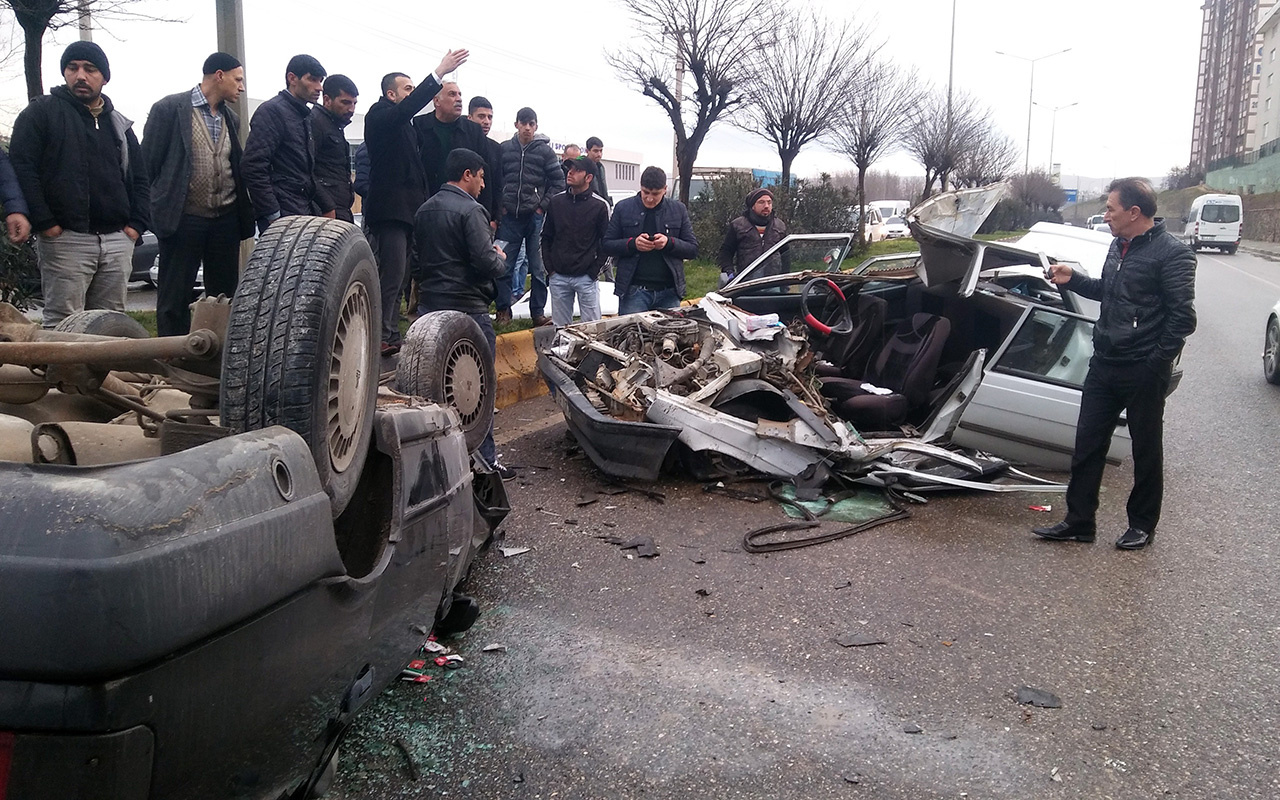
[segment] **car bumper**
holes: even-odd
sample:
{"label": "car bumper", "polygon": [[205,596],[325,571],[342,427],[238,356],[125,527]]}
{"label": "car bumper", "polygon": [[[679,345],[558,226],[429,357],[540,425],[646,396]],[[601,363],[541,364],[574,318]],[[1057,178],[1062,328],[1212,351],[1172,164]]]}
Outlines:
{"label": "car bumper", "polygon": [[317,740],[354,688],[357,674],[370,669],[374,694],[397,674],[501,515],[485,505],[506,507],[500,483],[480,501],[462,433],[452,411],[433,406],[379,408],[375,418],[376,442],[355,501],[334,521],[304,440],[282,427],[238,435],[150,461],[96,468],[0,466],[9,490],[0,501],[0,515],[25,521],[0,536],[0,624],[7,644],[0,656],[0,745],[11,753],[8,800],[58,796],[127,798],[276,797],[317,759]]}

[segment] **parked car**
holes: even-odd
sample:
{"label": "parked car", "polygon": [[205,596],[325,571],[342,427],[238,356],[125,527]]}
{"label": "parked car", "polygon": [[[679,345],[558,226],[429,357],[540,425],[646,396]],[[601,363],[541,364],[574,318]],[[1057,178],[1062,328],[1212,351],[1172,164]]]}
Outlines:
{"label": "parked car", "polygon": [[[985,242],[971,237],[996,200],[950,196],[917,210],[910,228],[922,252],[876,257],[851,268],[845,264],[856,234],[791,235],[694,309],[638,315],[567,327],[541,352],[540,367],[574,435],[602,472],[629,478],[655,478],[673,448],[702,472],[727,464],[770,475],[791,478],[819,464],[852,480],[882,485],[899,477],[930,485],[980,482],[986,469],[978,459],[962,463],[951,448],[958,447],[1054,469],[1068,468],[1097,310],[1043,277],[1051,258],[1099,275],[1111,238],[1087,231],[1042,222],[1019,243]],[[941,473],[903,466],[903,450],[947,466]],[[1114,435],[1108,459],[1120,460],[1131,452],[1126,428]],[[779,269],[783,250],[790,268]]]}
{"label": "parked car", "polygon": [[1241,196],[1232,194],[1204,194],[1194,199],[1185,220],[1184,237],[1194,251],[1204,247],[1214,247],[1229,255],[1237,253],[1241,238],[1243,208]]}
{"label": "parked car", "polygon": [[1269,383],[1280,384],[1280,300],[1271,311],[1268,319],[1264,337],[1263,364],[1264,374]]}
{"label": "parked car", "polygon": [[905,238],[910,236],[910,231],[904,218],[897,216],[890,216],[884,223],[885,239]]}
{"label": "parked car", "polygon": [[[378,381],[379,283],[370,248],[357,228],[343,222],[298,216],[271,227],[252,254],[235,301],[207,299],[195,304],[191,335],[151,339],[127,314],[98,310],[71,314],[54,333],[42,331],[9,305],[0,306],[0,517],[7,520],[0,544],[0,794],[6,800],[42,798],[249,798],[302,800],[320,795],[337,766],[339,744],[356,712],[395,678],[433,628],[442,635],[466,629],[476,618],[477,605],[456,591],[476,553],[507,512],[501,480],[470,457],[492,415],[493,382],[478,325],[456,311],[424,315],[408,331],[394,390]],[[460,409],[430,401],[447,394],[467,406]]]}
{"label": "parked car", "polygon": [[153,232],[148,231],[142,234],[136,242],[131,264],[130,282],[144,282],[151,288],[155,288],[156,278],[153,268],[158,262],[158,240]]}

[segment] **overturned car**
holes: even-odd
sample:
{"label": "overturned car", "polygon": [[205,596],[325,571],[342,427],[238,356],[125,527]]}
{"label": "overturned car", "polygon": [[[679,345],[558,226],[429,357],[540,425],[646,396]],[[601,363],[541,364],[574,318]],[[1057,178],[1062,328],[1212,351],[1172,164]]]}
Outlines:
{"label": "overturned car", "polygon": [[[674,458],[700,476],[748,471],[789,478],[817,468],[873,485],[960,486],[999,490],[1046,489],[1046,483],[1011,468],[1016,463],[1060,470],[1069,466],[1081,389],[1090,358],[1096,305],[1046,281],[1043,271],[1054,260],[1099,275],[1111,237],[1043,222],[1017,243],[979,241],[971,236],[1003,191],[1002,186],[940,195],[908,215],[921,252],[880,257],[846,268],[857,234],[791,235],[694,308],[638,314],[567,327],[540,353],[540,368],[579,443],[603,473],[624,478],[652,479]],[[1122,424],[1113,439],[1108,458],[1116,462],[1130,453],[1128,434]]]}
{"label": "overturned car", "polygon": [[[465,629],[476,617],[474,601],[455,593],[475,554],[506,514],[501,481],[470,456],[492,411],[493,376],[475,348],[481,332],[466,316],[447,312],[420,318],[406,339],[402,374],[379,376],[379,283],[370,248],[358,228],[342,222],[296,216],[274,224],[258,241],[234,301],[206,299],[194,304],[191,334],[153,339],[127,315],[105,311],[81,312],[42,332],[12,307],[0,304],[0,709],[0,798],[305,798],[319,795],[335,769],[340,741],[356,711],[390,682],[433,627],[441,634]],[[446,392],[466,408],[444,406]]]}

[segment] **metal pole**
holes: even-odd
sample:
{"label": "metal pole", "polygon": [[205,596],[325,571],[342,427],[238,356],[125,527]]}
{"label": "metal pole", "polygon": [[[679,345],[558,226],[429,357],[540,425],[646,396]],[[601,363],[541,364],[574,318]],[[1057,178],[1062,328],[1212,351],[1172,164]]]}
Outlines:
{"label": "metal pole", "polygon": [[[243,5],[242,0],[215,0],[216,6],[217,46],[220,51],[235,56],[245,68],[246,76],[249,71],[246,57],[244,28]],[[248,119],[244,109],[238,100],[228,101],[243,121],[238,132],[242,147],[248,136]]]}
{"label": "metal pole", "polygon": [[1034,85],[1035,59],[1032,59],[1030,73],[1028,112],[1026,142],[1024,161],[1024,175],[1029,174],[1029,153],[1031,133],[1032,113]]}
{"label": "metal pole", "polygon": [[1028,114],[1026,145],[1026,153],[1024,161],[1024,175],[1029,172],[1029,150],[1031,134],[1032,108],[1034,104],[1034,78],[1035,62],[1068,52],[1072,49],[1066,48],[1059,51],[1034,58],[1030,58],[1000,51],[995,51],[997,54],[1026,61],[1031,65],[1031,69],[1029,85]]}
{"label": "metal pole", "polygon": [[[950,48],[950,57],[947,90],[947,126],[948,150],[950,146],[950,140],[953,120],[952,107],[952,98],[954,67],[955,41],[956,15],[956,0],[953,0]],[[941,191],[948,192],[949,173],[943,175]]]}
{"label": "metal pole", "polygon": [[92,41],[92,25],[90,5],[91,0],[79,0],[78,5],[78,18],[79,36],[81,41]]}
{"label": "metal pole", "polygon": [[[675,95],[678,111],[682,108],[683,92],[683,84],[685,69],[684,60],[678,45],[677,52]],[[679,188],[679,155],[678,148],[679,138],[677,134],[673,132],[673,161],[672,176],[673,184],[678,194]],[[682,118],[682,113],[677,113],[681,120],[680,124],[683,125]]]}

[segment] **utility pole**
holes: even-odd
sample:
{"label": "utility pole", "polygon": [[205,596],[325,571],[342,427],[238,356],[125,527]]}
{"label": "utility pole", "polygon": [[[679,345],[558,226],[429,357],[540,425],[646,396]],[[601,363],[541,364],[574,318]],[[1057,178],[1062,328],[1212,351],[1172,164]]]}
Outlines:
{"label": "utility pole", "polygon": [[[675,92],[676,104],[678,115],[681,119],[680,125],[683,125],[682,118],[683,83],[685,71],[682,49],[677,45]],[[673,162],[672,177],[674,186],[679,187],[679,135],[673,132]]]}
{"label": "utility pole", "polygon": [[90,7],[92,0],[78,0],[78,18],[79,36],[81,41],[92,41],[92,24]]}
{"label": "utility pole", "polygon": [[[249,72],[246,57],[242,0],[215,0],[216,5],[217,46],[220,51],[235,56],[245,68],[246,74]],[[229,102],[242,121],[239,127],[239,136],[242,147],[246,141],[248,133],[248,115],[238,99]]]}
{"label": "utility pole", "polygon": [[[950,150],[953,117],[952,116],[952,98],[954,67],[956,16],[956,4],[957,0],[953,0],[951,28],[950,53],[950,58],[947,89],[947,146]],[[948,192],[949,176],[949,171],[942,176],[941,192]]]}

